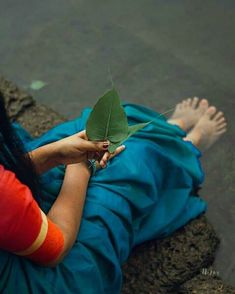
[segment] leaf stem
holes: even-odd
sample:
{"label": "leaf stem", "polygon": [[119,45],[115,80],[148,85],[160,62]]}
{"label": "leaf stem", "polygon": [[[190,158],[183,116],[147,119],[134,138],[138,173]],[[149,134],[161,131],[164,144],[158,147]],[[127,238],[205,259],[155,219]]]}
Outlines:
{"label": "leaf stem", "polygon": [[176,107],[172,108],[171,109],[166,111],[162,113],[157,117],[159,117],[166,114],[167,113],[168,113],[174,110],[175,108]]}

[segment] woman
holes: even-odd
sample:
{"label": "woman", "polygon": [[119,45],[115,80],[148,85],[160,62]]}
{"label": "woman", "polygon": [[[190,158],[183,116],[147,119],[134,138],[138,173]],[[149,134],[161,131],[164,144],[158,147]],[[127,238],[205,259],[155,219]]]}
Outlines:
{"label": "woman", "polygon": [[[0,225],[0,293],[91,293],[120,293],[122,282],[121,266],[126,260],[132,248],[136,245],[154,238],[162,238],[169,235],[192,219],[205,212],[208,204],[195,193],[205,179],[199,160],[201,153],[198,149],[207,150],[226,130],[226,123],[222,112],[217,112],[214,106],[209,107],[207,100],[203,99],[198,104],[198,98],[188,99],[177,105],[174,114],[169,120],[150,109],[140,105],[123,103],[129,125],[153,120],[153,122],[126,140],[125,145],[117,148],[114,154],[107,152],[107,144],[87,141],[85,126],[92,108],[85,108],[78,118],[58,125],[35,140],[17,123],[10,124],[4,106],[3,97],[0,95],[0,210],[1,214]],[[87,158],[96,158],[96,165],[91,165]]]}

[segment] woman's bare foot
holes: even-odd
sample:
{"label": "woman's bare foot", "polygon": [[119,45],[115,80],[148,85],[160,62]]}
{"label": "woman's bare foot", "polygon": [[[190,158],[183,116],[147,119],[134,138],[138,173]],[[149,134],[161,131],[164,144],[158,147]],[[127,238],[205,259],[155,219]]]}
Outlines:
{"label": "woman's bare foot", "polygon": [[193,99],[191,98],[184,100],[181,103],[177,104],[174,112],[172,116],[168,119],[168,123],[177,125],[187,132],[189,130],[196,124],[208,108],[208,102],[206,99],[202,99],[198,105],[199,98],[195,97]]}
{"label": "woman's bare foot", "polygon": [[216,107],[212,106],[211,105],[201,117],[190,133],[183,139],[186,140],[190,140],[195,145],[202,151],[204,151],[211,147],[220,137],[222,134],[226,132],[226,126],[227,124],[224,117],[223,113],[220,111],[216,113]]}

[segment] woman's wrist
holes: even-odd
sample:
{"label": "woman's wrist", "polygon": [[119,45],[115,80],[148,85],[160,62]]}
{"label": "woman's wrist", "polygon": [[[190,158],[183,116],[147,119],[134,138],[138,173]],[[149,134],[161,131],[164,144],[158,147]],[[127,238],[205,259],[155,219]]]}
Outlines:
{"label": "woman's wrist", "polygon": [[77,168],[78,168],[82,169],[84,173],[85,173],[90,177],[92,173],[91,169],[88,167],[88,163],[84,161],[80,162],[76,164]]}

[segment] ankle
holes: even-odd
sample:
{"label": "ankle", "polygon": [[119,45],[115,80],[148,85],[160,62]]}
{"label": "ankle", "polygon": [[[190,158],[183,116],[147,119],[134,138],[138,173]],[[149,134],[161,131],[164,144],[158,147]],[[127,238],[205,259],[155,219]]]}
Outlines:
{"label": "ankle", "polygon": [[186,141],[191,141],[195,146],[199,147],[201,141],[201,137],[200,133],[195,131],[193,134],[189,133],[184,139]]}
{"label": "ankle", "polygon": [[186,127],[185,124],[184,120],[180,119],[168,119],[167,122],[174,125],[174,124],[178,126],[182,129],[185,130]]}

